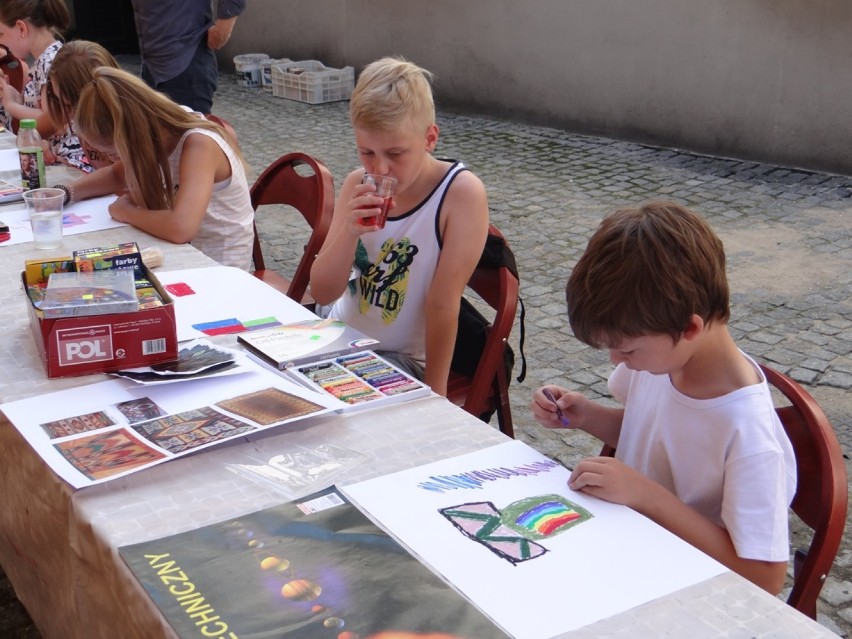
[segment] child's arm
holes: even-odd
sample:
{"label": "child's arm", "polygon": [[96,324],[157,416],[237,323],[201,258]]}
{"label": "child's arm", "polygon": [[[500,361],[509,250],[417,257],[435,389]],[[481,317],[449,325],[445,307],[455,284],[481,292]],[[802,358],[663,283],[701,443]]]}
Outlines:
{"label": "child's arm", "polygon": [[349,174],[344,181],[336,201],[331,225],[326,239],[311,268],[310,287],[311,295],[320,305],[327,305],[337,300],[346,288],[353,265],[355,251],[359,237],[366,232],[374,230],[370,227],[361,227],[356,219],[365,215],[373,215],[377,213],[376,209],[360,209],[366,206],[377,203],[380,199],[373,195],[373,186],[360,184],[364,171],[359,169]]}
{"label": "child's arm", "polygon": [[783,586],[786,573],[786,562],[774,562],[745,559],[738,556],[729,533],[723,528],[712,522],[660,485],[617,459],[606,457],[584,459],[576,466],[569,479],[569,487],[605,500],[626,505],[649,518],[742,576],[773,594],[778,594]]}
{"label": "child's arm", "polygon": [[[534,395],[531,407],[536,421],[548,428],[576,428],[591,434],[612,447],[616,447],[619,439],[624,412],[623,408],[606,407],[590,400],[578,393],[569,391],[556,386],[548,386],[538,389]],[[570,424],[564,424],[557,413],[557,408],[561,411],[563,416]],[[545,389],[552,395],[553,401],[546,396]]]}
{"label": "child's arm", "polygon": [[110,215],[118,221],[125,222],[150,234],[174,243],[188,243],[195,237],[206,214],[213,190],[214,183],[227,179],[231,174],[230,162],[217,143],[207,135],[191,134],[185,140],[181,154],[179,173],[180,187],[176,193],[173,209],[151,210],[137,206],[128,195],[121,196],[109,208]]}
{"label": "child's arm", "polygon": [[469,171],[464,171],[456,177],[446,194],[441,214],[445,223],[442,236],[443,242],[436,270],[429,288],[425,302],[426,333],[425,337],[426,355],[425,381],[437,394],[446,395],[449,371],[456,337],[461,296],[481,256],[488,231],[488,207],[485,189],[480,180]]}
{"label": "child's arm", "polygon": [[73,182],[70,187],[73,192],[73,201],[80,201],[105,195],[123,193],[127,188],[124,173],[124,166],[120,160],[114,163],[82,176]]}
{"label": "child's arm", "polygon": [[[0,89],[2,89],[2,99],[3,105],[7,113],[12,117],[18,120],[27,119],[35,119],[37,129],[42,138],[46,138],[56,133],[57,127],[49,115],[46,110],[27,106],[24,104],[23,97],[17,90],[5,81],[5,79],[0,79]],[[46,104],[46,88],[43,86],[41,96],[42,104]]]}

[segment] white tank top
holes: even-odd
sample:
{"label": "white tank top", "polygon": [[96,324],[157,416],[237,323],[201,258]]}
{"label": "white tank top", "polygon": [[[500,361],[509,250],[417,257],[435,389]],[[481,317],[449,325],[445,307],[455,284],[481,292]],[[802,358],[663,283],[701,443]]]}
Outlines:
{"label": "white tank top", "polygon": [[379,350],[404,353],[425,366],[425,300],[436,269],[441,247],[439,227],[440,211],[448,188],[457,175],[466,168],[461,162],[454,162],[434,190],[417,206],[401,216],[388,219],[384,229],[362,235],[356,249],[354,268],[355,278],[350,281],[347,289],[335,303],[329,315],[380,341]]}
{"label": "white tank top", "polygon": [[229,144],[219,134],[201,128],[185,131],[169,159],[172,180],[176,191],[179,187],[179,170],[183,144],[188,136],[194,134],[201,134],[212,138],[227,156],[231,167],[231,177],[214,185],[210,201],[198,232],[190,243],[220,264],[250,270],[254,235],[253,225],[254,213],[251,203],[248,185],[243,165]]}

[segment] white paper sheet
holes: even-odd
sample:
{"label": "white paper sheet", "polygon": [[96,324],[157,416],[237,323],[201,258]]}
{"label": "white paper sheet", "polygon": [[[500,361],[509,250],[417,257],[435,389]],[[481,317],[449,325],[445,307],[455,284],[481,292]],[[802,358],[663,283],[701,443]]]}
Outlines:
{"label": "white paper sheet", "polygon": [[[109,216],[108,207],[117,197],[113,195],[73,203],[64,209],[63,218],[63,235],[68,236],[114,228],[128,225],[114,220]],[[0,245],[0,247],[34,241],[28,213],[24,205],[21,203],[0,209],[0,218],[10,229],[11,238]]]}
{"label": "white paper sheet", "polygon": [[[113,479],[235,438],[331,411],[330,402],[320,395],[265,370],[246,359],[245,365],[248,371],[244,374],[200,379],[153,386],[140,386],[127,379],[116,379],[3,404],[0,408],[36,451],[55,472],[76,489]],[[286,418],[271,424],[258,423],[243,415],[217,407],[215,410],[252,427],[250,432],[228,435],[217,441],[203,444],[175,453],[146,439],[130,426],[130,418],[116,407],[118,403],[147,398],[162,410],[162,415],[172,415],[211,406],[218,402],[269,388],[274,388],[323,407],[309,414]],[[92,423],[98,413],[104,413],[112,424],[70,435],[57,435],[55,422],[60,422],[63,427],[74,419],[82,417]],[[103,444],[97,452],[84,445],[74,447],[73,442],[80,444],[92,436],[104,436],[116,432],[116,437]],[[87,467],[91,472],[85,474],[68,460],[78,454],[92,461]],[[185,421],[168,429],[178,438],[190,432],[192,421]],[[126,469],[125,465],[130,457],[141,462],[137,467]],[[220,428],[216,423],[204,428]],[[139,429],[144,422],[134,422]],[[122,470],[113,472],[118,465]]]}
{"label": "white paper sheet", "polygon": [[17,148],[5,149],[0,150],[0,172],[15,171],[20,171],[20,161]]}
{"label": "white paper sheet", "polygon": [[[567,486],[569,471],[517,440],[475,452],[341,488],[346,495],[426,563],[452,583],[515,639],[547,639],[589,624],[722,573],[726,568],[633,510],[573,492]],[[551,494],[559,495],[590,512],[593,517],[551,536],[532,541],[545,549],[542,555],[513,563],[498,554],[488,543],[499,548],[501,542],[470,538],[438,509],[489,501],[497,511],[508,513],[518,500]]]}
{"label": "white paper sheet", "polygon": [[246,271],[232,267],[219,266],[215,267],[156,272],[156,277],[169,292],[174,302],[177,328],[177,340],[181,341],[215,335],[213,324],[233,325],[246,324],[268,318],[283,324],[313,319],[317,317],[298,303],[272,288]]}

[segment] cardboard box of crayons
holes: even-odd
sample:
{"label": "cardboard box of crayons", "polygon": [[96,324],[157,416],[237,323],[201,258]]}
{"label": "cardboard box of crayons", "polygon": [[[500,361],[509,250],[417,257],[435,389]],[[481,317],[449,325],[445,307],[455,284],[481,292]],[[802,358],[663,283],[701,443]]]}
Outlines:
{"label": "cardboard box of crayons", "polygon": [[[46,283],[52,272],[74,271],[73,260],[67,257],[28,261],[22,275],[31,326],[37,347],[49,378],[83,375],[143,366],[177,359],[178,348],[174,305],[172,300],[151,271],[143,266],[140,273],[152,285],[141,290],[139,310],[95,315],[82,315],[50,319],[38,308],[43,300],[37,287],[38,282]],[[151,286],[159,298],[159,302],[151,303]]]}

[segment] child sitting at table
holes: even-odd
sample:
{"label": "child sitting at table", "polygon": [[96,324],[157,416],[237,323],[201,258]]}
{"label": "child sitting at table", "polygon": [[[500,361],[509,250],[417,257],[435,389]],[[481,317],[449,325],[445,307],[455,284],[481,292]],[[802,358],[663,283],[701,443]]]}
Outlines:
{"label": "child sitting at table", "polygon": [[[483,183],[458,161],[440,160],[432,155],[439,137],[428,71],[406,61],[387,57],[365,67],[350,100],[350,117],[362,166],[347,175],[338,195],[329,234],[311,270],[311,294],[320,305],[334,303],[329,315],[380,341],[383,356],[427,383],[436,393],[445,394],[455,339],[461,295],[482,253],[488,229],[488,204]],[[363,226],[360,219],[378,215],[382,201],[372,184],[361,184],[365,173],[389,175],[399,180],[385,227]]]}
{"label": "child sitting at table", "polygon": [[[98,43],[82,40],[72,40],[64,45],[57,53],[50,68],[46,92],[46,109],[52,121],[59,127],[67,127],[74,133],[74,116],[81,91],[92,82],[95,69],[103,66],[115,68],[120,68],[112,54]],[[112,163],[108,158],[88,147],[84,140],[79,140],[88,164],[95,169],[104,167]]]}
{"label": "child sitting at table", "polygon": [[92,81],[80,94],[75,117],[80,135],[88,145],[115,162],[68,185],[68,199],[74,201],[112,193],[120,195],[108,208],[112,219],[130,224],[154,236],[176,243],[188,242],[221,264],[250,270],[252,256],[254,218],[242,155],[228,143],[227,134],[222,127],[176,104],[163,94],[151,89],[138,78],[120,69],[101,67],[94,72]]}
{"label": "child sitting at table", "polygon": [[586,431],[616,449],[615,457],[588,458],[576,465],[569,479],[569,488],[633,508],[769,592],[777,594],[783,586],[789,553],[788,508],[796,488],[796,466],[793,450],[774,409],[768,385],[756,363],[736,347],[728,328],[729,294],[722,243],[702,217],[672,202],[652,202],[639,208],[618,210],[604,219],[569,277],[566,290],[569,323],[577,339],[593,347],[609,349],[610,360],[617,365],[609,380],[609,389],[624,408],[605,407],[563,388],[550,385],[536,391],[531,407],[538,422],[551,429],[566,426]]}
{"label": "child sitting at table", "polygon": [[[0,99],[9,119],[36,119],[38,131],[48,144],[45,163],[52,163],[54,158],[87,172],[92,170],[85,157],[78,138],[68,127],[56,125],[46,110],[47,77],[53,60],[63,45],[60,35],[70,24],[70,15],[64,0],[3,0],[0,4],[0,44],[6,45],[13,54],[22,60],[31,55],[36,63],[30,68],[29,77],[21,94],[0,75]],[[8,127],[12,124],[8,121],[4,125]]]}

